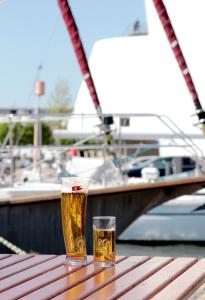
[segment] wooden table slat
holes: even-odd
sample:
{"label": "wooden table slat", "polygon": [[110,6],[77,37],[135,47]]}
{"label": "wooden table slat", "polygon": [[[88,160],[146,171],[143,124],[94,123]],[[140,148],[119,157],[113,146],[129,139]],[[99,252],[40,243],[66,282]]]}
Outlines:
{"label": "wooden table slat", "polygon": [[111,282],[115,280],[121,276],[127,273],[133,269],[147,261],[150,257],[145,257],[141,256],[143,257],[130,257],[117,264],[116,265],[116,266],[112,268],[108,268],[87,280],[79,284],[54,298],[52,298],[56,300],[59,299],[67,299],[71,300],[76,298],[79,300],[87,296]]}
{"label": "wooden table slat", "polygon": [[[36,290],[38,290],[45,286],[46,287],[53,282],[67,275],[72,273],[81,268],[80,266],[67,266],[63,264],[63,265],[54,269],[50,271],[44,272],[42,274],[15,286],[14,287],[3,292],[0,295],[1,296],[8,300],[12,299],[18,299],[25,296],[25,298],[27,294],[31,293]],[[35,298],[38,299],[40,298]]]}
{"label": "wooden table slat", "polygon": [[187,299],[204,281],[205,283],[205,259],[201,259],[194,265],[177,278],[172,282],[165,288],[154,297],[151,299],[156,300],[165,300],[163,299],[170,300],[178,300]]}
{"label": "wooden table slat", "polygon": [[65,255],[62,255],[57,257],[33,267],[32,269],[28,269],[21,272],[17,274],[12,275],[9,277],[3,280],[1,280],[0,287],[0,292],[2,292],[6,290],[15,286],[17,286],[13,291],[18,290],[18,286],[20,284],[33,278],[41,275],[46,273],[47,272],[59,267],[63,265],[65,259]]}
{"label": "wooden table slat", "polygon": [[9,257],[5,259],[4,258],[2,262],[1,260],[0,269],[1,270],[7,267],[15,264],[22,261],[29,259],[35,255],[31,255],[25,254],[27,255],[12,255]]}
{"label": "wooden table slat", "polygon": [[[132,289],[121,297],[118,299],[122,300],[133,299],[144,300],[152,298],[154,295],[166,286],[181,274],[188,269],[195,263],[197,262],[197,259],[191,258],[179,258],[181,259],[176,259],[172,262],[153,275],[143,282]],[[163,298],[166,299],[168,298]]]}
{"label": "wooden table slat", "polygon": [[[14,265],[8,266],[10,267],[5,268],[1,271],[0,272],[0,280],[5,279],[5,278],[20,272],[35,266],[41,263],[56,257],[56,255],[39,255],[37,256],[31,257],[31,258],[25,261],[22,261]],[[1,288],[1,284],[0,286]]]}
{"label": "wooden table slat", "polygon": [[[21,300],[29,300],[44,299],[48,299],[53,297],[65,291],[69,288],[71,288],[76,285],[89,278],[103,271],[104,269],[99,267],[95,267],[93,263],[85,267],[83,267],[70,274],[68,272],[68,275],[45,286],[41,288],[37,287],[36,288],[34,292],[28,294],[24,297],[21,298]],[[119,262],[126,258],[124,257],[118,257],[117,259]],[[69,268],[71,267],[66,267]]]}
{"label": "wooden table slat", "polygon": [[12,255],[10,254],[0,254],[0,260],[7,258]]}
{"label": "wooden table slat", "polygon": [[100,289],[86,298],[84,299],[97,299],[95,300],[104,299],[114,299],[122,295],[127,290],[129,290],[149,277],[154,273],[159,270],[172,261],[172,258],[168,257],[154,257],[149,260],[143,264],[124,275],[104,287],[104,288]]}

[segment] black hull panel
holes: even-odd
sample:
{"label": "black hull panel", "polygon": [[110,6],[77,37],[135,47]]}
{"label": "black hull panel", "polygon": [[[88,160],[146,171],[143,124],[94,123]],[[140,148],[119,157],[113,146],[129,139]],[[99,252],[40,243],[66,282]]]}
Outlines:
{"label": "black hull panel", "polygon": [[[65,252],[61,222],[60,199],[59,194],[50,197],[19,199],[4,203],[0,203],[0,235],[27,252],[33,252],[45,254],[64,254]],[[199,178],[186,179],[174,181],[114,188],[105,189],[90,192],[88,197],[87,218],[87,244],[88,254],[92,254],[92,217],[99,215],[107,215],[116,216],[117,220],[117,236],[138,217],[150,209],[167,201],[176,197],[186,194],[190,194],[204,187],[205,185],[205,177],[197,177]],[[9,250],[0,244],[0,253],[9,253]]]}

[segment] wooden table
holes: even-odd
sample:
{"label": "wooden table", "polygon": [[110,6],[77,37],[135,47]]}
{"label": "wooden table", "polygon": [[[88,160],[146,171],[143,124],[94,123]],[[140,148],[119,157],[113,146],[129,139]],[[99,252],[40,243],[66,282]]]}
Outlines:
{"label": "wooden table", "polygon": [[85,267],[80,267],[64,265],[65,256],[47,255],[12,255],[6,254],[0,256],[0,300],[17,299],[27,299],[32,300],[51,299],[94,299],[98,300],[105,299],[138,299],[136,300],[145,299],[164,300],[187,299],[205,280],[205,259],[199,259],[183,257],[174,259],[170,257],[158,257],[136,256],[128,257],[118,256],[115,267],[111,268],[103,268],[95,267],[91,256],[88,257],[88,263]]}

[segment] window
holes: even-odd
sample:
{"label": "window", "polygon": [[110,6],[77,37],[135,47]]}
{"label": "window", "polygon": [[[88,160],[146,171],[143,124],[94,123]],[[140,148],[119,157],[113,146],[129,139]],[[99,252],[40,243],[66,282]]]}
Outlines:
{"label": "window", "polygon": [[196,163],[195,162],[194,160],[189,157],[184,157],[182,160],[182,164],[186,166],[193,166],[194,167]]}

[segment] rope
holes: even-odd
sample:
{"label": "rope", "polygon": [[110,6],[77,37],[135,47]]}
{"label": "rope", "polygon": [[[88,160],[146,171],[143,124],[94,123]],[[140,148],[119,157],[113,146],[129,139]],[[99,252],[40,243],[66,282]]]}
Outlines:
{"label": "rope", "polygon": [[10,242],[1,236],[0,237],[0,244],[1,244],[9,249],[16,254],[26,254],[26,252],[20,248]]}
{"label": "rope", "polygon": [[[35,74],[34,78],[32,82],[31,88],[29,94],[25,103],[25,107],[27,107],[33,95],[34,91],[33,92],[35,82],[37,81],[40,76],[41,72],[43,68],[43,65],[50,47],[57,29],[57,23],[56,23],[53,28],[51,32],[45,47],[42,53],[40,61],[36,71]],[[24,126],[20,131],[18,137],[16,141],[16,145],[18,145],[24,133],[25,129]]]}
{"label": "rope", "polygon": [[25,103],[25,107],[28,106],[29,103],[33,94],[33,88],[36,81],[40,76],[40,74],[43,68],[44,62],[46,58],[48,52],[51,45],[56,32],[57,26],[57,21],[54,25],[52,30],[49,36],[46,44],[42,52],[41,58],[36,71],[35,74],[30,91],[27,99]]}

